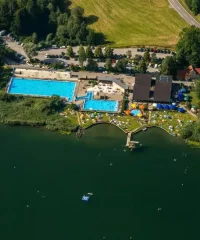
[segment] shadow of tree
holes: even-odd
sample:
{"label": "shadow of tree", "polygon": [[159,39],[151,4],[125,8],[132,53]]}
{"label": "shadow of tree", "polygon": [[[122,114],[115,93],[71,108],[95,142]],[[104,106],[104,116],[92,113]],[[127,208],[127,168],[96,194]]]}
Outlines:
{"label": "shadow of tree", "polygon": [[98,21],[99,18],[98,17],[94,15],[91,15],[85,18],[85,20],[86,24],[89,25],[90,25]]}

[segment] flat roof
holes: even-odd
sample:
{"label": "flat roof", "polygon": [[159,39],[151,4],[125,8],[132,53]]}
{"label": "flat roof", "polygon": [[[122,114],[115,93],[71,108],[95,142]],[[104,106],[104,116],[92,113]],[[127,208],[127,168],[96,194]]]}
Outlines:
{"label": "flat roof", "polygon": [[170,102],[171,98],[172,84],[172,76],[161,76],[163,75],[159,76],[158,75],[157,79],[154,92],[154,101],[159,102]]}
{"label": "flat roof", "polygon": [[135,83],[133,91],[133,100],[146,101],[148,101],[150,96],[150,92],[151,84],[152,75],[150,74],[136,74],[135,77]]}
{"label": "flat roof", "polygon": [[98,77],[98,80],[101,81],[106,81],[113,82],[120,86],[120,87],[124,89],[128,89],[128,86],[127,85],[123,83],[119,80],[115,78],[102,77]]}

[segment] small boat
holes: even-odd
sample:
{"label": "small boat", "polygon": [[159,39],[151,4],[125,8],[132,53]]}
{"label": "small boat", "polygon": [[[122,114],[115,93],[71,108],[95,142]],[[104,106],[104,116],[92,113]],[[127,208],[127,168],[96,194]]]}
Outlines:
{"label": "small boat", "polygon": [[86,193],[89,195],[93,195],[93,193]]}
{"label": "small boat", "polygon": [[148,129],[146,128],[145,128],[141,131],[146,131]]}

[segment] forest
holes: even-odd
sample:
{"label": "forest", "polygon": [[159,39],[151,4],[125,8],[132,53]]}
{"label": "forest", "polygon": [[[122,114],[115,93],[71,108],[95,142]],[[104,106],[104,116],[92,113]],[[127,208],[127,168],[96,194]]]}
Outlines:
{"label": "forest", "polygon": [[97,20],[94,16],[84,17],[84,9],[78,6],[74,8],[70,9],[70,1],[66,0],[0,0],[0,28],[18,37],[24,42],[29,42],[30,38],[35,45],[39,42],[44,41],[61,46],[85,44],[95,44],[100,43],[97,41],[103,41],[102,35],[88,28],[88,24],[93,23],[91,22]]}

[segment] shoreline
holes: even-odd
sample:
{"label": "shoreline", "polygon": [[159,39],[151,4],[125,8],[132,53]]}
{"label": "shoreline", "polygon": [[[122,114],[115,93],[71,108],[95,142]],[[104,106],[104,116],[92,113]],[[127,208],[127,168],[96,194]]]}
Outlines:
{"label": "shoreline", "polygon": [[134,130],[130,131],[125,131],[124,129],[113,123],[107,122],[97,122],[99,123],[94,123],[84,128],[84,130],[86,130],[90,128],[96,126],[94,125],[105,124],[110,124],[117,127],[126,134],[130,133],[134,135],[135,134],[139,133],[139,132],[143,131],[144,128],[153,128],[153,127],[162,129],[163,130],[170,135],[174,137],[177,137],[162,127],[154,125],[144,125],[139,127]]}

